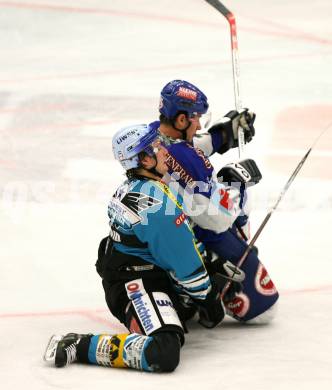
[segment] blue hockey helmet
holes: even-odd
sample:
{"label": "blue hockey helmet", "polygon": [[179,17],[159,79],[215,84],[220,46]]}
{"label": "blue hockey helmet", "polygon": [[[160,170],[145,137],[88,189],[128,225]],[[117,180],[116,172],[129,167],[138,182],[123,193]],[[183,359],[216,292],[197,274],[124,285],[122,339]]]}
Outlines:
{"label": "blue hockey helmet", "polygon": [[112,148],[115,159],[119,161],[125,170],[139,167],[140,163],[138,154],[144,151],[150,155],[156,154],[153,147],[153,143],[158,140],[159,135],[156,128],[145,124],[138,124],[125,127],[116,132],[112,140]]}
{"label": "blue hockey helmet", "polygon": [[189,115],[204,114],[207,112],[209,106],[206,95],[194,85],[184,80],[173,80],[164,86],[161,92],[161,95],[159,108],[159,112],[169,119],[174,119],[178,112],[185,112]]}

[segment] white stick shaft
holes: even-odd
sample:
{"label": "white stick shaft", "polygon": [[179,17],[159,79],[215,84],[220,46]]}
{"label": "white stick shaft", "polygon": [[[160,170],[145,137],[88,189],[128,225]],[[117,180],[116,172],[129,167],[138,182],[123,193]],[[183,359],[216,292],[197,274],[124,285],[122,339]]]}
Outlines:
{"label": "white stick shaft", "polygon": [[[240,112],[243,109],[240,91],[240,70],[238,54],[238,44],[236,23],[234,15],[218,0],[205,0],[220,12],[226,18],[229,23],[230,27],[231,46],[232,56],[233,85],[234,90],[235,104],[236,110]],[[238,132],[238,146],[239,158],[242,159],[244,152],[244,148],[245,142],[243,129],[239,127]]]}
{"label": "white stick shaft", "polygon": [[[230,26],[232,57],[233,83],[234,91],[235,103],[236,111],[241,112],[243,108],[242,103],[240,91],[240,69],[238,53],[238,45],[237,34],[236,23],[234,15],[230,13],[227,18],[229,22]],[[245,141],[244,136],[244,132],[242,128],[238,128],[238,150],[240,159],[243,158]]]}

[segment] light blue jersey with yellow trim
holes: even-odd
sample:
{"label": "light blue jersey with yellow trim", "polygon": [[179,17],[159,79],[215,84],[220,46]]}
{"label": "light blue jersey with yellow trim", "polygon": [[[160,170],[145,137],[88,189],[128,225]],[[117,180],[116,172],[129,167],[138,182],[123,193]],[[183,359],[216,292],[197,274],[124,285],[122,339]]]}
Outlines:
{"label": "light blue jersey with yellow trim", "polygon": [[115,250],[139,257],[150,263],[154,264],[166,271],[178,287],[194,298],[204,300],[210,289],[210,280],[205,269],[201,256],[195,244],[195,237],[182,208],[182,200],[179,194],[175,196],[165,184],[152,180],[136,179],[127,181],[120,186],[109,203],[108,212],[110,220],[110,226],[123,234],[136,236],[143,243],[147,243],[147,248],[128,246],[121,243],[114,243]]}

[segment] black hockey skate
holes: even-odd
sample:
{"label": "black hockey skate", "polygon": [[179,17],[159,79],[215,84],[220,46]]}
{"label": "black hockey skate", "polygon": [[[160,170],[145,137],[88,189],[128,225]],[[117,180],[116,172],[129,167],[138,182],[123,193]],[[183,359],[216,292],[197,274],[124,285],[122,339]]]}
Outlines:
{"label": "black hockey skate", "polygon": [[81,338],[89,335],[85,335],[73,333],[70,333],[64,336],[60,335],[53,335],[50,339],[45,351],[44,356],[44,360],[49,363],[55,364],[56,367],[63,367],[76,361],[77,361],[77,346]]}

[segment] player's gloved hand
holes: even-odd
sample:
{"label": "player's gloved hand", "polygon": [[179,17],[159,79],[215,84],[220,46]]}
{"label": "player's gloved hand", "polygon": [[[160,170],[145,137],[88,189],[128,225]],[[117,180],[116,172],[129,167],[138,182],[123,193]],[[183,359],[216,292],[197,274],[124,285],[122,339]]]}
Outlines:
{"label": "player's gloved hand", "polygon": [[240,112],[233,110],[226,114],[225,117],[231,119],[232,128],[232,132],[228,132],[229,141],[228,139],[229,145],[234,145],[229,147],[238,147],[238,132],[240,126],[244,131],[244,135],[245,143],[249,143],[251,141],[255,134],[254,122],[256,117],[256,114],[250,111],[246,107]]}
{"label": "player's gloved hand", "polygon": [[204,301],[197,302],[199,315],[199,323],[203,326],[207,328],[213,328],[219,324],[224,318],[225,314],[225,309],[222,301],[220,298],[220,287],[216,281],[214,280],[214,276],[210,277],[212,287],[209,293]]}
{"label": "player's gloved hand", "polygon": [[238,147],[238,136],[239,128],[242,128],[244,132],[244,139],[245,143],[249,143],[251,141],[255,134],[254,122],[257,115],[246,108],[240,112],[233,110],[229,112],[219,121],[214,124],[208,131],[212,134],[215,132],[222,132],[226,141],[223,144],[220,148],[219,153],[224,153],[228,150],[232,148]]}
{"label": "player's gloved hand", "polygon": [[237,183],[246,184],[250,186],[258,183],[261,179],[262,175],[255,161],[251,159],[246,159],[236,163],[232,163],[228,164],[222,168],[220,170],[217,175],[221,182],[227,182],[230,186],[233,183]]}
{"label": "player's gloved hand", "polygon": [[225,286],[229,281],[231,282],[226,293],[223,298],[223,302],[226,303],[234,299],[237,293],[241,292],[243,288],[242,283],[245,279],[245,275],[244,271],[229,261],[222,260],[221,258],[217,258],[209,264],[208,271],[209,274],[213,274],[213,278],[218,286],[219,291],[222,292]]}

